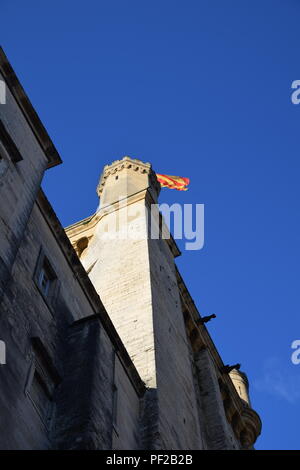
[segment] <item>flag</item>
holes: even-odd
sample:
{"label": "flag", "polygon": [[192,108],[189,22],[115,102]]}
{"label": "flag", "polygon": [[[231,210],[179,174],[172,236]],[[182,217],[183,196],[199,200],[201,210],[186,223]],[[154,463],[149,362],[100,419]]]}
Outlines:
{"label": "flag", "polygon": [[183,191],[185,191],[189,188],[187,186],[190,182],[189,178],[168,175],[158,174],[156,172],[157,179],[160,183],[162,187],[166,187],[171,189],[175,189]]}

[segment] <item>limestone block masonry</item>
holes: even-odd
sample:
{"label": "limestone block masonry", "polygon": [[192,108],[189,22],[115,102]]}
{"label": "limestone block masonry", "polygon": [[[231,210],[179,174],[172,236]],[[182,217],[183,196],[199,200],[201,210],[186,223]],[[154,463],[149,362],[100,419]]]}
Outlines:
{"label": "limestone block masonry", "polygon": [[[92,266],[90,277],[100,297],[146,386],[154,391],[152,398],[156,403],[157,413],[152,417],[155,421],[153,429],[152,446],[167,449],[193,449],[202,448],[202,439],[192,375],[191,362],[180,302],[173,256],[165,240],[152,240],[148,238],[147,214],[150,209],[150,200],[157,202],[159,186],[150,165],[126,157],[120,162],[116,162],[105,169],[98,190],[101,195],[101,205],[93,236],[82,258],[82,262],[87,271]],[[105,238],[105,234],[116,224],[121,232],[124,229],[136,234],[137,238],[129,236],[122,239]]]}

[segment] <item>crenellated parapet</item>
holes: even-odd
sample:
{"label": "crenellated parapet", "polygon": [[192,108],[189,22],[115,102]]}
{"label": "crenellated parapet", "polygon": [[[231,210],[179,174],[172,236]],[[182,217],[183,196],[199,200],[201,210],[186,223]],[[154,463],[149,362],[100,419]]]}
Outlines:
{"label": "crenellated parapet", "polygon": [[[148,187],[154,189],[155,198],[158,197],[161,187],[157,179],[156,174],[152,169],[151,163],[145,163],[137,159],[133,159],[127,155],[123,159],[115,161],[111,164],[104,167],[97,189],[97,193],[99,197],[103,197],[104,190],[107,184],[112,182],[114,186],[120,193],[120,189],[124,191],[124,183],[123,188],[117,188],[116,181],[120,178],[127,186],[125,195],[128,196],[128,190],[133,193],[135,183],[138,187],[135,189],[141,189],[140,186],[144,186],[143,190]],[[144,178],[140,179],[140,175],[144,175]],[[135,177],[135,175],[139,175],[139,177]],[[111,188],[111,184],[109,184],[110,190]]]}

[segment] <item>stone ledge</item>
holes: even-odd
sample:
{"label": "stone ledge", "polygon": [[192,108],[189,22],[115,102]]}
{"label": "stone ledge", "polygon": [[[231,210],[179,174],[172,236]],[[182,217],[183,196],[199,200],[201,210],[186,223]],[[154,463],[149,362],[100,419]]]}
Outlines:
{"label": "stone ledge", "polygon": [[46,156],[48,160],[48,169],[63,162],[46,130],[19,81],[1,46],[0,47],[0,72],[7,86],[15,99],[31,129]]}

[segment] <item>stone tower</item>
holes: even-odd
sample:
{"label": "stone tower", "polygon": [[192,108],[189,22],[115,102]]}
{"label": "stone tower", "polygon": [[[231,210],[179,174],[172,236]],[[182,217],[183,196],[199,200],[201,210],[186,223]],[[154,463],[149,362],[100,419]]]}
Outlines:
{"label": "stone tower", "polygon": [[[149,233],[165,231],[164,222],[150,217],[151,208],[158,202],[160,186],[150,164],[126,157],[104,167],[97,190],[100,200],[99,208],[94,215],[67,228],[66,231],[140,375],[147,388],[141,412],[141,431],[142,447],[150,449],[177,449],[238,448],[239,444],[227,420],[218,381],[219,372],[215,372],[210,352],[205,351],[205,367],[215,378],[211,381],[216,389],[205,392],[206,374],[200,389],[194,352],[188,334],[183,299],[179,284],[183,284],[173,259],[181,253],[172,238],[150,237]],[[224,403],[233,392],[238,407],[243,408],[228,375],[225,380],[230,381],[229,387],[224,385]],[[210,424],[205,422],[215,411],[217,402],[220,409],[217,420]],[[197,319],[190,319],[190,334],[195,336],[198,330]],[[214,430],[215,444],[209,444],[210,425]],[[206,347],[197,340],[197,349],[203,351]],[[207,401],[208,406],[203,415],[203,404]],[[202,404],[199,389],[205,396]]]}
{"label": "stone tower", "polygon": [[248,404],[250,407],[251,405],[249,394],[249,384],[247,376],[245,373],[239,370],[235,369],[234,369],[230,372],[230,376],[237,391],[242,400]]}
{"label": "stone tower", "polygon": [[149,391],[146,406],[147,435],[143,438],[157,448],[174,449],[202,448],[201,434],[194,388],[189,346],[187,340],[177,284],[174,257],[179,253],[174,241],[162,239],[151,240],[148,236],[148,223],[151,204],[157,203],[160,186],[150,164],[126,157],[105,167],[97,189],[101,200],[100,208],[88,224],[70,227],[68,234],[72,241],[76,238],[76,245],[87,245],[80,257],[102,301]]}

